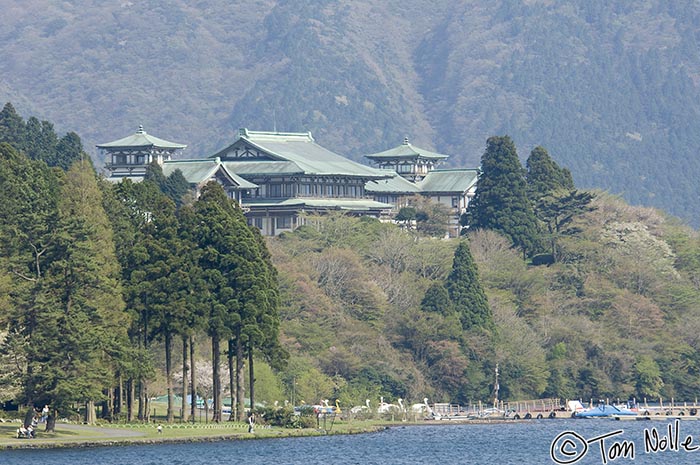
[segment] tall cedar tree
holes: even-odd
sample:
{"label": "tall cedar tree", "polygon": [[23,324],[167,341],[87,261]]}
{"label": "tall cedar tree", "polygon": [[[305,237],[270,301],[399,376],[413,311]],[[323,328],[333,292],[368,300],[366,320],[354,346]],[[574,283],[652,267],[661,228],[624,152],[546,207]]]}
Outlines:
{"label": "tall cedar tree", "polygon": [[41,160],[51,167],[59,167],[66,171],[75,161],[83,159],[91,161],[89,156],[84,153],[81,140],[77,134],[73,132],[68,133],[59,140],[51,123],[47,121],[40,121],[34,117],[30,117],[26,123],[20,115],[18,115],[12,104],[8,102],[0,112],[0,142],[7,142],[17,150],[24,153],[33,160]]}
{"label": "tall cedar tree", "polygon": [[4,142],[9,144],[15,148],[15,150],[24,152],[26,155],[26,127],[23,119],[16,111],[13,105],[8,101],[0,112],[0,142]]}
{"label": "tall cedar tree", "polygon": [[561,236],[567,234],[574,234],[579,231],[571,226],[572,221],[579,215],[592,210],[590,203],[595,196],[589,193],[576,191],[571,174],[567,169],[559,167],[551,158],[545,149],[537,146],[531,153],[526,164],[528,172],[527,174],[528,190],[530,198],[534,203],[535,216],[544,223],[547,230],[546,238],[548,242],[552,261],[558,261],[558,241]]}
{"label": "tall cedar tree", "polygon": [[574,189],[574,183],[570,171],[564,168],[560,168],[543,147],[538,146],[532,150],[526,162],[528,193],[531,200],[534,201],[550,193],[561,189],[570,191]]}
{"label": "tall cedar tree", "polygon": [[[111,220],[117,257],[121,267],[121,279],[124,298],[131,322],[128,332],[131,343],[128,350],[133,353],[123,362],[119,375],[125,379],[124,393],[121,388],[117,394],[119,402],[109,414],[125,412],[128,421],[134,420],[135,399],[136,389],[145,387],[145,379],[151,377],[154,371],[148,352],[144,346],[145,310],[142,301],[141,288],[144,278],[143,265],[149,257],[145,236],[145,230],[149,221],[151,206],[160,195],[158,190],[151,182],[133,183],[127,179],[117,184],[113,184],[106,181],[102,183],[104,209]],[[139,418],[143,420],[145,416],[147,396],[139,395]]]}
{"label": "tall cedar tree", "polygon": [[13,384],[24,388],[21,397],[16,399],[29,405],[51,401],[51,394],[35,389],[31,371],[34,365],[27,362],[37,327],[37,312],[43,298],[42,291],[49,264],[54,259],[58,214],[56,201],[60,187],[58,177],[42,162],[33,161],[7,143],[0,143],[0,185],[4,186],[0,191],[0,261],[8,281],[7,307],[0,317],[0,331],[7,331],[9,336],[3,341],[2,355],[21,362],[8,365],[7,379],[13,380]]}
{"label": "tall cedar tree", "polygon": [[470,204],[467,220],[469,227],[497,230],[507,236],[515,246],[520,247],[528,256],[536,253],[540,247],[537,221],[527,194],[525,172],[518,158],[514,144],[509,136],[494,136],[487,139],[487,148],[481,160],[481,171],[474,199]]}
{"label": "tall cedar tree", "polygon": [[119,280],[119,265],[116,258],[110,225],[104,210],[95,172],[89,162],[76,162],[68,172],[59,196],[57,233],[55,256],[44,279],[37,311],[37,325],[32,337],[29,363],[32,380],[28,385],[50,398],[54,406],[65,409],[74,403],[84,402],[87,407],[86,421],[94,421],[92,406],[115,382],[114,375],[122,347],[128,344],[126,330],[130,322],[124,308]]}
{"label": "tall cedar tree", "polygon": [[[185,259],[183,263],[190,282],[190,292],[187,297],[186,304],[186,323],[182,332],[183,346],[183,392],[187,392],[187,372],[190,376],[189,387],[192,394],[192,399],[196,398],[197,390],[196,361],[195,352],[196,348],[195,335],[207,327],[208,306],[209,298],[207,294],[207,288],[202,268],[199,263],[203,250],[199,248],[197,240],[198,220],[192,205],[186,205],[178,210],[179,236],[182,248],[182,254]],[[195,422],[197,402],[191,402],[190,407],[191,420]],[[186,405],[183,405],[183,421],[186,421]],[[186,397],[183,393],[183,401],[186,402]],[[189,354],[185,353],[189,347]]]}
{"label": "tall cedar tree", "polygon": [[191,189],[189,184],[180,170],[176,169],[170,176],[166,177],[163,172],[161,165],[154,161],[147,168],[145,176],[145,180],[155,183],[161,191],[175,203],[177,207],[181,206],[186,195]]}
{"label": "tall cedar tree", "polygon": [[244,313],[255,315],[253,325],[248,326],[252,330],[248,340],[249,378],[249,387],[250,409],[254,408],[255,399],[254,356],[254,348],[273,368],[282,369],[289,355],[279,342],[279,328],[280,324],[279,309],[280,301],[277,271],[272,262],[271,256],[266,246],[264,239],[257,228],[251,227],[251,231],[257,244],[260,258],[256,258],[256,262],[258,271],[255,275],[256,282],[245,299],[244,305],[250,309]]}
{"label": "tall cedar tree", "polygon": [[[199,262],[207,290],[209,312],[208,317],[209,325],[207,329],[212,342],[213,388],[213,421],[221,421],[221,407],[222,409],[220,366],[221,342],[233,337],[244,343],[241,327],[244,310],[241,297],[254,281],[254,268],[250,260],[257,246],[242,213],[226,195],[221,186],[213,181],[202,188],[200,197],[195,204],[196,222],[196,236],[198,245],[202,252]],[[243,358],[242,352],[235,354],[239,360]]]}
{"label": "tall cedar tree", "polygon": [[494,329],[494,324],[491,311],[484,291],[479,280],[477,267],[470,252],[467,240],[462,240],[455,251],[452,270],[447,278],[446,287],[455,310],[459,315],[462,327],[466,330],[482,328],[488,331]]}
{"label": "tall cedar tree", "polygon": [[129,329],[129,337],[137,353],[132,366],[128,397],[128,415],[133,417],[134,395],[138,389],[138,420],[148,420],[149,410],[148,380],[153,376],[153,366],[149,356],[148,348],[151,334],[149,324],[151,319],[148,294],[145,284],[149,255],[149,251],[146,242],[146,230],[149,226],[155,204],[162,195],[154,182],[133,183],[129,180],[124,180],[114,186],[113,194],[121,205],[121,218],[112,218],[116,233],[115,238],[119,247],[118,256],[122,269],[122,279],[127,310],[131,316],[132,325]]}
{"label": "tall cedar tree", "polygon": [[187,255],[183,253],[183,246],[179,236],[178,223],[175,212],[175,204],[162,193],[152,207],[149,221],[145,228],[144,237],[148,258],[141,266],[144,279],[139,286],[139,294],[147,295],[149,339],[159,339],[164,342],[166,371],[166,383],[168,400],[167,415],[167,422],[171,424],[174,420],[174,395],[172,357],[174,336],[185,334],[188,321],[188,298],[191,288],[186,263]]}
{"label": "tall cedar tree", "polygon": [[444,316],[448,316],[454,313],[454,308],[450,299],[450,295],[445,287],[442,283],[437,282],[431,285],[427,290],[421,302],[421,310],[428,312],[437,313]]}

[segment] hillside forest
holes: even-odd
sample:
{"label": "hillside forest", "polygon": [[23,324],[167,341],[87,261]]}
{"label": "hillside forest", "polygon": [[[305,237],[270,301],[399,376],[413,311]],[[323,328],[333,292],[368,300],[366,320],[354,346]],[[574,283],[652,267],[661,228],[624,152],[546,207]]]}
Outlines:
{"label": "hillside forest", "polygon": [[416,221],[383,222],[334,214],[308,218],[308,225],[275,238],[263,238],[216,184],[207,185],[199,197],[192,196],[177,173],[166,179],[155,165],[143,183],[109,184],[97,174],[72,133],[75,151],[66,150],[48,122],[25,121],[6,105],[0,129],[0,284],[1,326],[0,400],[29,404],[49,403],[63,414],[80,407],[89,416],[99,402],[106,419],[147,419],[149,398],[168,395],[170,422],[177,417],[172,397],[192,393],[214,399],[213,418],[218,422],[224,400],[232,397],[240,415],[249,404],[316,404],[326,398],[348,407],[380,399],[466,403],[491,400],[495,365],[499,365],[501,400],[618,398],[694,400],[700,389],[700,243],[696,232],[662,211],[628,205],[620,198],[601,191],[578,191],[568,170],[556,165],[541,146],[531,152],[523,168],[512,140],[506,136],[489,137],[482,159],[483,171],[472,210],[463,219],[465,235],[451,240],[433,236],[423,223],[438,207],[416,201]]}

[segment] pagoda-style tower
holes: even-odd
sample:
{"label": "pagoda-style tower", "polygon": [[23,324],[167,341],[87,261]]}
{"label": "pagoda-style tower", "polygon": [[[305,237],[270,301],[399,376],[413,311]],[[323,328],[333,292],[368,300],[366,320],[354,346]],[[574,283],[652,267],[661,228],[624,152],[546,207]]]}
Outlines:
{"label": "pagoda-style tower", "polygon": [[422,180],[427,174],[438,166],[440,162],[449,157],[446,155],[440,154],[416,147],[410,144],[408,138],[404,138],[403,144],[391,149],[377,153],[364,156],[373,161],[379,168],[392,170],[408,180],[414,182]]}
{"label": "pagoda-style tower", "polygon": [[137,177],[143,177],[149,164],[155,161],[162,165],[164,161],[170,160],[177,151],[185,149],[186,145],[171,142],[148,135],[140,125],[138,131],[133,135],[111,142],[96,146],[106,159],[105,166],[111,173],[110,178]]}

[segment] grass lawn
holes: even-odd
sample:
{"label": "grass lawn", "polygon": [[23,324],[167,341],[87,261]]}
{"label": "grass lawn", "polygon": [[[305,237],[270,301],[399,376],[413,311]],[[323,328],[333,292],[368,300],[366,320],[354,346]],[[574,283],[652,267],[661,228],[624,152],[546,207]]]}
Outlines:
{"label": "grass lawn", "polygon": [[359,421],[345,422],[336,420],[333,424],[327,420],[326,429],[288,429],[258,425],[252,434],[247,432],[247,424],[237,422],[183,424],[177,423],[170,425],[162,422],[164,432],[158,433],[156,423],[144,424],[99,425],[99,426],[72,424],[57,422],[55,433],[45,433],[43,423],[37,428],[36,439],[17,439],[16,432],[20,422],[0,423],[0,449],[23,447],[68,447],[80,445],[91,445],[123,443],[150,443],[154,442],[224,440],[322,435],[329,434],[350,434],[374,431],[383,428],[378,421]]}

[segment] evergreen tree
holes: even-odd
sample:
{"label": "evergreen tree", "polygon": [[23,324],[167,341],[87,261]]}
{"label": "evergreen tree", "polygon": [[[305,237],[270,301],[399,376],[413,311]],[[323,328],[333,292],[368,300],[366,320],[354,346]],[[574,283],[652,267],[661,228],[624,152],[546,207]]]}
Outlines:
{"label": "evergreen tree", "polygon": [[573,190],[574,186],[571,174],[567,169],[560,168],[551,158],[546,150],[539,146],[533,149],[526,163],[528,192],[531,200],[535,201],[545,195],[558,190]]}
{"label": "evergreen tree", "polygon": [[[25,145],[28,156],[33,159],[45,161],[49,166],[56,166],[53,163],[58,142],[57,136],[51,123],[47,121],[39,121],[36,117],[31,117],[27,120],[26,127],[26,136]],[[70,163],[61,168],[67,169]]]}
{"label": "evergreen tree", "polygon": [[173,338],[177,335],[187,333],[187,299],[191,290],[189,276],[184,262],[187,258],[178,235],[178,223],[175,214],[175,204],[162,193],[159,199],[153,204],[150,220],[146,226],[144,234],[145,247],[149,258],[140,266],[144,278],[138,286],[140,295],[147,295],[149,339],[157,338],[163,340],[165,352],[167,391],[168,398],[167,421],[171,424],[174,420],[174,396],[172,360]]}
{"label": "evergreen tree", "polygon": [[51,264],[56,258],[57,224],[58,212],[56,202],[58,197],[59,181],[54,174],[44,163],[32,161],[7,143],[0,143],[0,184],[3,188],[0,192],[0,260],[7,290],[7,304],[0,319],[0,331],[7,331],[9,335],[2,343],[2,353],[14,361],[13,368],[7,375],[15,385],[21,386],[23,391],[18,400],[29,405],[50,400],[50,395],[32,388],[32,371],[34,367],[31,356],[37,336],[39,312],[44,304],[44,282]]}
{"label": "evergreen tree", "polygon": [[187,194],[191,191],[190,185],[183,175],[181,170],[177,169],[165,180],[164,193],[179,207],[183,204],[183,200]]}
{"label": "evergreen tree", "polygon": [[0,142],[5,142],[13,146],[16,150],[25,152],[26,130],[26,126],[24,120],[16,111],[13,105],[8,101],[0,112]]}
{"label": "evergreen tree", "polygon": [[513,244],[529,255],[534,254],[540,248],[537,221],[527,194],[525,172],[520,163],[512,140],[508,136],[496,137],[488,138],[486,150],[481,160],[481,171],[475,196],[469,206],[467,223],[470,227],[492,229],[500,232],[509,237]]}
{"label": "evergreen tree", "polygon": [[92,165],[92,159],[86,154],[84,152],[81,139],[75,132],[70,132],[61,137],[56,145],[55,151],[53,157],[49,157],[45,160],[49,166],[56,166],[66,170],[70,167],[77,161],[81,160],[85,162],[89,165]]}
{"label": "evergreen tree", "polygon": [[[190,373],[190,390],[192,394],[192,400],[196,399],[197,391],[197,384],[195,350],[195,335],[207,327],[207,317],[210,299],[208,293],[203,271],[199,264],[199,260],[204,251],[199,248],[197,234],[199,226],[196,214],[192,206],[186,205],[178,210],[179,236],[182,248],[183,263],[186,268],[181,271],[187,273],[191,288],[186,301],[186,310],[184,330],[181,331],[183,342],[183,392],[186,392],[187,381],[186,374]],[[196,402],[193,401],[189,407],[193,423],[196,417]],[[184,354],[186,347],[189,347],[189,355]],[[186,407],[183,403],[183,412]]]}
{"label": "evergreen tree", "polygon": [[546,226],[550,245],[550,251],[553,261],[557,261],[558,257],[558,242],[559,238],[565,235],[575,235],[581,230],[573,225],[574,219],[582,214],[595,210],[590,204],[595,197],[592,193],[573,190],[568,191],[564,190],[560,190],[551,193],[540,198],[536,205],[535,212],[537,216]]}
{"label": "evergreen tree", "polygon": [[278,285],[278,275],[264,240],[258,229],[254,227],[249,227],[258,249],[259,257],[255,257],[255,266],[257,270],[254,275],[256,281],[251,287],[250,291],[244,295],[244,308],[248,309],[243,313],[254,317],[252,324],[245,327],[250,331],[248,335],[249,383],[250,410],[254,408],[255,399],[254,350],[258,353],[274,368],[281,369],[285,364],[288,358],[288,352],[279,344],[279,328],[280,324],[279,311],[280,299]]}
{"label": "evergreen tree", "polygon": [[426,292],[424,297],[421,302],[421,311],[436,313],[446,316],[451,315],[454,311],[449,293],[446,288],[442,283],[435,283],[430,286]]}
{"label": "evergreen tree", "polygon": [[127,367],[128,381],[127,417],[134,418],[135,396],[138,389],[138,419],[147,420],[149,413],[148,380],[153,377],[153,365],[148,349],[152,334],[149,327],[152,316],[150,312],[148,290],[145,283],[150,258],[146,232],[150,225],[157,202],[162,196],[157,186],[150,182],[134,183],[127,179],[117,184],[109,185],[110,196],[106,196],[106,203],[114,231],[120,265],[124,299],[132,323],[128,330],[132,348],[135,353]]}
{"label": "evergreen tree", "polygon": [[487,330],[493,329],[494,325],[491,312],[486,295],[480,283],[477,268],[470,251],[467,240],[461,240],[454,254],[453,266],[445,285],[452,303],[459,316],[465,330],[481,328]]}
{"label": "evergreen tree", "polygon": [[227,197],[220,185],[212,181],[202,189],[200,197],[195,204],[197,244],[203,250],[199,260],[208,299],[208,333],[211,338],[212,348],[214,421],[221,421],[221,409],[222,408],[220,366],[221,342],[233,337],[231,328],[235,328],[240,339],[241,305],[239,296],[243,284],[251,280],[249,267],[244,266],[243,258],[238,252],[243,248],[249,248],[250,235],[240,234],[247,225],[241,225],[234,205]]}
{"label": "evergreen tree", "polygon": [[113,386],[115,369],[122,347],[127,346],[126,333],[129,318],[125,312],[119,284],[119,267],[115,254],[110,225],[102,206],[102,201],[95,174],[88,162],[77,162],[68,171],[60,196],[55,259],[50,265],[42,284],[40,297],[37,301],[36,328],[33,334],[28,359],[28,381],[25,388],[49,398],[55,407],[65,409],[77,402],[86,402],[87,420],[91,421],[92,403],[102,397],[104,390]]}

